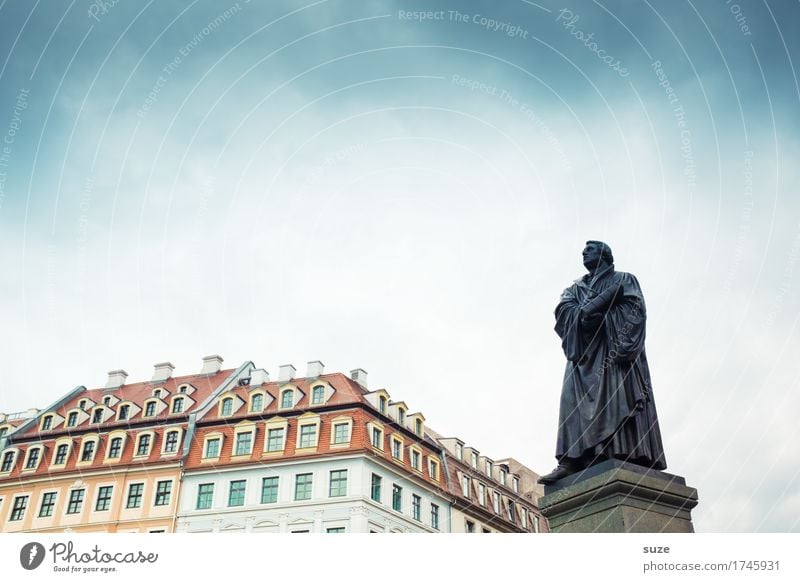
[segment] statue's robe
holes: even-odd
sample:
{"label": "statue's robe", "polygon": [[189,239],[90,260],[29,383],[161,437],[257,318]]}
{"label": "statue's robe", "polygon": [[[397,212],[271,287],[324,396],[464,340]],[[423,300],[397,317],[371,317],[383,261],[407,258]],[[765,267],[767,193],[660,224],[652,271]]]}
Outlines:
{"label": "statue's robe", "polygon": [[[632,274],[615,271],[613,265],[602,264],[593,277],[589,273],[564,291],[555,311],[556,323],[555,330],[561,338],[567,363],[561,396],[556,456],[560,462],[566,458],[586,465],[607,458],[616,458],[661,470],[666,464],[653,395],[649,370],[644,348],[646,315],[644,299],[637,279]],[[580,306],[603,290],[621,284],[621,294],[593,320],[581,318]]]}

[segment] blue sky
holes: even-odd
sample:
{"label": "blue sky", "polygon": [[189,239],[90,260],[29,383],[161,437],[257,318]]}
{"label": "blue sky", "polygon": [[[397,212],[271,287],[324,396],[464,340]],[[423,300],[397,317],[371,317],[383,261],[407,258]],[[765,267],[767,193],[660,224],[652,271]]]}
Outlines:
{"label": "blue sky", "polygon": [[798,198],[798,39],[791,26],[800,16],[797,2],[434,2],[388,1],[107,3],[0,1],[0,254],[6,276],[0,289],[1,411],[43,407],[75,385],[102,386],[107,369],[125,368],[132,380],[150,378],[153,362],[172,361],[180,374],[199,370],[201,356],[219,352],[232,367],[248,359],[276,374],[278,365],[320,359],[332,370],[368,369],[371,383],[423,413],[438,432],[460,437],[494,459],[512,455],[543,474],[551,469],[563,359],[551,316],[561,290],[582,273],[579,253],[586,239],[603,239],[613,247],[618,269],[637,274],[649,302],[648,351],[669,468],[701,493],[695,519],[697,531],[800,531],[800,433],[795,417],[800,401],[796,360],[800,306],[800,202]]}

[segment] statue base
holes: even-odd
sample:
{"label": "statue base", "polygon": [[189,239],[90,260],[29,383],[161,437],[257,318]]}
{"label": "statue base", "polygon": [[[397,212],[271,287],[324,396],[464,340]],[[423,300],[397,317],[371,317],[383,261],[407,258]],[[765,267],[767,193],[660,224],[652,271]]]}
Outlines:
{"label": "statue base", "polygon": [[628,533],[694,533],[690,512],[698,503],[697,490],[686,485],[683,477],[616,460],[608,460],[566,477],[551,485],[544,486],[545,495],[539,499],[539,506],[543,514],[549,520],[550,531],[568,533]]}

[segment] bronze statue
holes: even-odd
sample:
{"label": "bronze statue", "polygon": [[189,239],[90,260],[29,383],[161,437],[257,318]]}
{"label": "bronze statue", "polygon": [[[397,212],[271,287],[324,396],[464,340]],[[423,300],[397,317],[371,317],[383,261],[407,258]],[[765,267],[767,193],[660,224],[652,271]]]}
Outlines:
{"label": "bronze statue", "polygon": [[637,279],[632,274],[615,271],[613,255],[608,245],[599,241],[587,241],[583,254],[583,264],[589,272],[564,291],[555,310],[555,330],[562,339],[562,347],[567,359],[561,397],[556,453],[558,465],[551,473],[540,478],[539,482],[550,485],[566,476],[608,459],[618,459],[659,470],[665,469],[666,465],[644,345],[646,316],[644,299]]}

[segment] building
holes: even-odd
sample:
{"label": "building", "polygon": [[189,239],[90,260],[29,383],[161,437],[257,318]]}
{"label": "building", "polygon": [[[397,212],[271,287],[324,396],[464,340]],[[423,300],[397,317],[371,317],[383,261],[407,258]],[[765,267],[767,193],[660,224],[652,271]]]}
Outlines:
{"label": "building", "polygon": [[276,381],[250,361],[232,370],[222,370],[220,356],[208,356],[199,374],[172,378],[172,364],[157,364],[151,381],[127,385],[124,371],[111,371],[106,387],[89,390],[79,386],[45,411],[35,411],[0,426],[8,429],[0,459],[0,525],[2,531],[237,532],[313,533],[380,532],[542,532],[548,530],[536,506],[536,474],[514,460],[492,461],[455,438],[443,438],[427,426],[424,415],[393,399],[385,389],[368,390],[365,370],[327,374],[321,361],[309,362],[305,376],[297,377],[294,365],[281,366]]}

